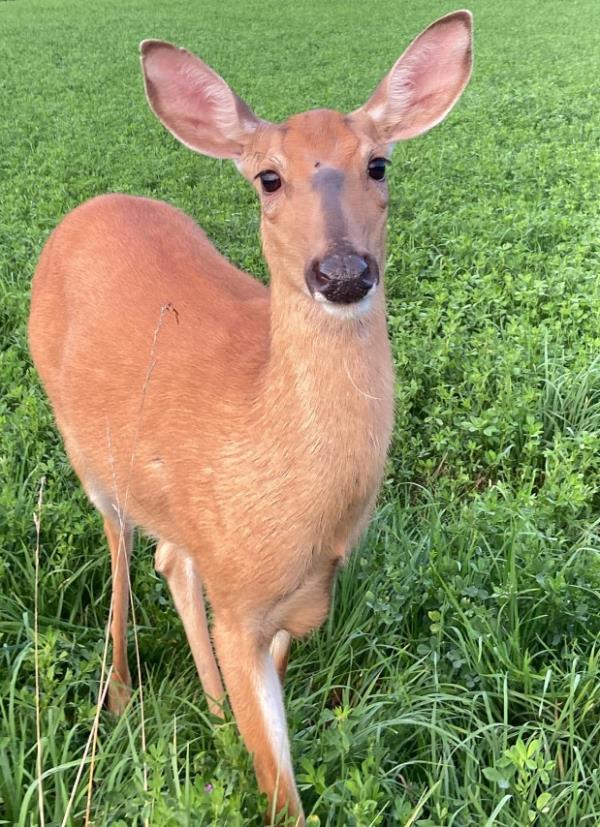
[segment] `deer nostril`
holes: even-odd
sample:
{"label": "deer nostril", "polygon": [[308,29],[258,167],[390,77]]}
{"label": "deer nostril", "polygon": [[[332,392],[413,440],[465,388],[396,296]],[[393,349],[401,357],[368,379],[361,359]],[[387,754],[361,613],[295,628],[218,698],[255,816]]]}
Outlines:
{"label": "deer nostril", "polygon": [[378,276],[376,268],[371,268],[365,261],[365,267],[360,275],[360,280],[362,284],[369,288],[370,288],[376,283]]}
{"label": "deer nostril", "polygon": [[366,261],[363,260],[364,266],[360,272],[359,271],[359,276],[360,280],[366,283],[369,279],[370,276],[369,271],[370,270],[369,266]]}
{"label": "deer nostril", "polygon": [[330,281],[332,277],[330,273],[324,272],[322,270],[319,262],[316,262],[313,267],[313,271],[316,282],[321,286],[327,285]]}

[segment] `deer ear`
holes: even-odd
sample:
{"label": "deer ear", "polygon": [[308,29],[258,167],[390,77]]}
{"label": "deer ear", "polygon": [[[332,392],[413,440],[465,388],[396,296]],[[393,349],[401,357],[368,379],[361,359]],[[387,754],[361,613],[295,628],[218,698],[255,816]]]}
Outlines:
{"label": "deer ear", "polygon": [[171,133],[184,145],[197,152],[219,158],[239,158],[260,121],[243,101],[236,95],[219,75],[193,54],[164,41],[146,40],[140,44],[141,60],[147,98],[152,110]]}
{"label": "deer ear", "polygon": [[365,112],[375,123],[382,138],[390,143],[414,137],[425,132],[443,120],[458,100],[469,80],[472,68],[472,16],[469,11],[463,10],[451,13],[434,22],[414,40],[381,82],[367,103],[353,114],[357,116]]}

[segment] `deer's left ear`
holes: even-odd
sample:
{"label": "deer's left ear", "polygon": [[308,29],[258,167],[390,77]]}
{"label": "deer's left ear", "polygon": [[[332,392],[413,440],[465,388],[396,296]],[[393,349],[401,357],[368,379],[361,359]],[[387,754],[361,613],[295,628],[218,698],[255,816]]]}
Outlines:
{"label": "deer's left ear", "polygon": [[383,140],[390,143],[414,137],[427,131],[444,119],[461,95],[470,78],[472,67],[472,14],[465,9],[445,16],[434,22],[414,40],[381,82],[367,103],[352,115],[358,119],[364,112],[374,121]]}

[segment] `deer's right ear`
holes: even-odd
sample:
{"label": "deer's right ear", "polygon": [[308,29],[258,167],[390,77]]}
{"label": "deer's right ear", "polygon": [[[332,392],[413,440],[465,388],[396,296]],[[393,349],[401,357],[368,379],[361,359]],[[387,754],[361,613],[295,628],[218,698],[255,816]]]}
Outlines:
{"label": "deer's right ear", "polygon": [[237,159],[241,156],[245,145],[256,129],[260,121],[243,101],[236,95],[219,75],[193,54],[164,41],[146,40],[140,44],[141,59],[146,93],[151,109],[171,133],[183,144],[196,152],[215,157]]}

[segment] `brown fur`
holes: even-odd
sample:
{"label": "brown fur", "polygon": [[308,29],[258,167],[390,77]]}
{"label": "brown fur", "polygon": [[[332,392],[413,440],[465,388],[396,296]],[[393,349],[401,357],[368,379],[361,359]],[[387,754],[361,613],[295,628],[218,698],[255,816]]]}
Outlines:
{"label": "brown fur", "polygon": [[[330,317],[307,292],[303,276],[309,260],[325,255],[332,233],[375,258],[383,274],[387,190],[366,176],[369,157],[386,155],[388,139],[366,109],[347,117],[326,109],[296,115],[281,126],[261,122],[236,98],[233,127],[211,127],[198,149],[232,157],[240,146],[238,166],[250,181],[262,170],[276,168],[285,183],[279,192],[263,198],[261,233],[271,275],[270,290],[225,261],[192,220],[165,203],[121,195],[100,196],[80,206],[65,218],[45,246],[34,278],[29,333],[33,359],[46,388],[73,467],[103,516],[113,557],[115,665],[109,703],[119,712],[127,702],[130,682],[125,649],[127,598],[126,575],[132,525],[161,540],[156,566],[167,578],[186,629],[202,682],[217,714],[223,690],[207,632],[202,596],[203,586],[215,616],[213,633],[221,670],[242,735],[254,757],[259,784],[273,802],[304,821],[289,762],[275,752],[288,750],[268,705],[280,705],[271,681],[270,641],[277,670],[283,678],[290,636],[302,636],[321,624],[327,613],[334,573],[366,526],[382,477],[392,427],[393,377],[381,285],[368,312],[354,318]],[[146,82],[151,105],[189,146],[194,130],[179,126],[160,93],[160,79]],[[316,170],[337,169],[334,196],[315,185]],[[154,50],[169,68],[172,48],[152,41],[144,53],[149,62]],[[197,83],[225,83],[206,71]],[[333,220],[328,205],[340,196],[339,215]],[[228,86],[218,89],[226,109]]]}

